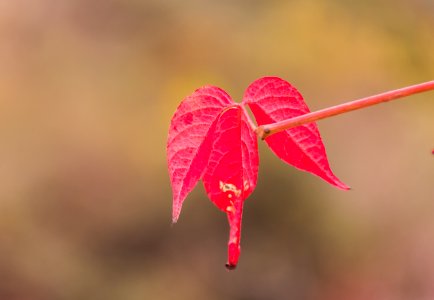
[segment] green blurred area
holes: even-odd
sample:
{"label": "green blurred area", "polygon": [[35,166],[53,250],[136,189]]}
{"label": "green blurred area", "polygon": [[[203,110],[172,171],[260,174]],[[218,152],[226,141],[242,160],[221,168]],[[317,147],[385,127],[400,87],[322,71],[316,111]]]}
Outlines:
{"label": "green blurred area", "polygon": [[434,94],[428,93],[318,122],[334,173],[354,189],[346,193],[332,188],[320,179],[281,163],[261,142],[258,187],[245,204],[241,262],[235,273],[224,269],[228,231],[227,219],[207,198],[200,184],[186,200],[178,225],[171,226],[171,194],[165,155],[166,137],[171,116],[182,99],[202,85],[213,84],[224,89],[239,101],[249,83],[263,75],[277,75],[297,86],[312,110],[434,78],[434,4],[431,0],[305,1],[93,0],[0,1],[0,299],[129,299],[434,299],[434,159],[430,152],[434,147]]}

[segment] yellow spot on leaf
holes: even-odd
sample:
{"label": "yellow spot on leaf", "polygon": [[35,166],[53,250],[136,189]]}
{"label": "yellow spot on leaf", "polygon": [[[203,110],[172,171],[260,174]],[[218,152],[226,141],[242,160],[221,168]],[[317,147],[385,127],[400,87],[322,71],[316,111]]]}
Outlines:
{"label": "yellow spot on leaf", "polygon": [[[233,184],[229,183],[225,183],[221,181],[219,183],[219,187],[221,191],[225,193],[227,192],[231,192],[237,197],[239,197],[241,194],[241,190],[236,188],[237,187]],[[230,194],[227,196],[230,198],[229,196]]]}

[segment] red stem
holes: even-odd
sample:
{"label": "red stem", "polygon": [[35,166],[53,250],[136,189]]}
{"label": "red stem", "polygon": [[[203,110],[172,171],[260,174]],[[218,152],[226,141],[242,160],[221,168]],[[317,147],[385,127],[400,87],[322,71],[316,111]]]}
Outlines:
{"label": "red stem", "polygon": [[270,124],[265,124],[257,127],[256,132],[259,137],[263,139],[275,133],[301,125],[344,113],[362,108],[408,96],[414,94],[434,90],[434,80],[394,90],[345,103],[302,115],[278,122]]}

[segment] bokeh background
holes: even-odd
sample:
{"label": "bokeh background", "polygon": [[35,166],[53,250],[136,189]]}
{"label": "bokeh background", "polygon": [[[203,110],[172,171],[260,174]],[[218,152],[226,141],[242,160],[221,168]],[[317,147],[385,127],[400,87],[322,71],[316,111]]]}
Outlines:
{"label": "bokeh background", "polygon": [[261,142],[259,183],[245,205],[242,245],[243,249],[238,270],[229,273],[225,268],[228,231],[227,219],[207,198],[200,183],[186,201],[179,222],[171,227],[171,192],[164,153],[170,119],[180,101],[197,88],[209,83],[223,88],[239,101],[249,83],[265,75],[277,75],[291,82],[301,91],[310,108],[314,110],[395,88],[434,79],[434,4],[432,0],[327,1],[193,0],[0,0],[0,300],[79,299],[180,299],[434,299],[434,156],[434,94],[426,93],[318,122],[333,170],[352,190],[344,193],[309,175],[282,163]]}

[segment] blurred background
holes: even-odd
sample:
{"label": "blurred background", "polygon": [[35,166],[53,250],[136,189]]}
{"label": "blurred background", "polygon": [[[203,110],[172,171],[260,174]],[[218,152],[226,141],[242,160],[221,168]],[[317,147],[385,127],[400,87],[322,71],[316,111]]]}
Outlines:
{"label": "blurred background", "polygon": [[434,93],[426,93],[318,122],[334,173],[353,189],[348,192],[339,191],[313,176],[284,164],[260,142],[260,171],[257,189],[245,204],[241,258],[237,271],[229,272],[225,269],[228,228],[226,217],[208,200],[200,183],[186,200],[179,222],[171,227],[171,193],[164,151],[170,119],[180,101],[201,85],[212,84],[223,88],[238,102],[250,82],[265,75],[277,75],[297,86],[313,110],[416,83],[434,79],[434,2],[430,0],[305,1],[151,0],[0,0],[0,300],[79,299],[321,299],[434,299],[434,156]]}

